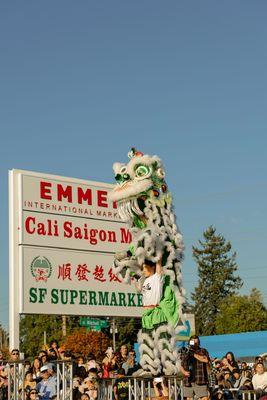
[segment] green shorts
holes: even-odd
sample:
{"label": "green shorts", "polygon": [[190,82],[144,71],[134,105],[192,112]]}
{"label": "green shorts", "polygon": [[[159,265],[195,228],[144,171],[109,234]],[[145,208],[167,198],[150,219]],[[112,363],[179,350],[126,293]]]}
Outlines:
{"label": "green shorts", "polygon": [[163,289],[163,295],[159,305],[153,308],[145,309],[142,316],[142,328],[149,330],[153,329],[157,326],[163,324],[170,324],[175,327],[178,323],[179,319],[179,303],[176,298],[175,294],[169,283],[169,277],[165,276],[164,284]]}

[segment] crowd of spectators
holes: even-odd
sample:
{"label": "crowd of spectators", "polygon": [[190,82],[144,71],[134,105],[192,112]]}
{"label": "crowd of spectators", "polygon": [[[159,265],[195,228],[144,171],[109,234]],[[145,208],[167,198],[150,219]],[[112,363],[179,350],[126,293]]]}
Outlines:
{"label": "crowd of spectators", "polygon": [[[24,360],[23,364],[25,369],[25,380],[20,384],[19,391],[22,392],[23,387],[26,400],[35,400],[39,399],[46,400],[56,398],[57,390],[57,385],[56,362],[61,361],[72,362],[73,368],[73,400],[92,400],[98,398],[99,380],[103,378],[114,378],[113,382],[114,400],[125,398],[128,391],[128,380],[123,377],[132,375],[138,368],[135,358],[135,351],[124,345],[120,347],[119,351],[114,353],[112,347],[108,347],[102,360],[96,360],[95,354],[91,353],[85,357],[79,354],[74,354],[69,351],[59,347],[57,341],[50,342],[50,347],[46,350],[40,350],[39,354],[34,357],[32,361]],[[0,351],[0,400],[6,400],[8,397],[8,369],[13,368],[14,363],[20,361],[20,353],[18,349],[12,349],[8,362],[3,360],[3,355]]]}
{"label": "crowd of spectators", "polygon": [[253,363],[241,362],[236,360],[234,355],[232,352],[228,352],[222,359],[214,359],[211,365],[212,367],[210,375],[210,386],[212,389],[212,399],[214,400],[238,398],[238,394],[244,391],[255,391],[258,399],[267,396],[267,372],[265,372],[264,358],[260,356],[256,357]]}
{"label": "crowd of spectators", "polygon": [[[128,380],[125,376],[131,376],[140,367],[136,362],[135,351],[124,345],[120,347],[119,351],[114,353],[113,349],[109,347],[102,358],[97,360],[93,353],[88,354],[87,357],[72,353],[59,347],[57,341],[51,341],[49,349],[40,351],[38,355],[30,361],[24,359],[25,377],[24,382],[20,382],[19,392],[24,391],[25,396],[23,400],[49,400],[57,397],[57,383],[56,364],[58,360],[72,362],[73,368],[73,400],[93,400],[98,399],[100,381],[104,378],[113,378],[113,391],[115,400],[128,399]],[[233,353],[229,352],[221,359],[209,360],[208,370],[209,388],[209,393],[208,397],[212,400],[228,400],[238,398],[237,394],[244,390],[256,390],[257,399],[267,395],[267,374],[264,367],[264,361],[262,357],[256,357],[255,362],[249,365],[245,362],[236,361]],[[2,353],[0,351],[0,400],[8,400],[8,373],[14,363],[20,360],[19,350],[15,349],[10,354],[9,361],[4,361]],[[162,379],[157,378],[153,381],[155,392],[159,386],[158,379],[161,387],[160,395],[164,395],[168,390]]]}

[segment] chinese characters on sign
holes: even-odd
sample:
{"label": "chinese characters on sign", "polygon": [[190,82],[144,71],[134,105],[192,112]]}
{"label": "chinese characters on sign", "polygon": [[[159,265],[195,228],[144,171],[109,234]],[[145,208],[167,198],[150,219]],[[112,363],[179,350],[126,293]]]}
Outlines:
{"label": "chinese characters on sign", "polygon": [[112,282],[112,281],[120,283],[122,282],[112,271],[112,267],[110,267],[107,274],[105,274],[105,271],[102,265],[95,265],[94,269],[90,269],[86,263],[74,266],[69,262],[58,266],[58,272],[57,279],[65,281],[65,280],[74,281],[76,276],[76,282],[94,280],[98,281],[103,283],[107,281]]}

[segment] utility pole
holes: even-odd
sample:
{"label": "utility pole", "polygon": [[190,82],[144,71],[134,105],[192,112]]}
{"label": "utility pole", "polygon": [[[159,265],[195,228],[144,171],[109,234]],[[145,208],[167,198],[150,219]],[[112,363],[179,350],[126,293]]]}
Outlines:
{"label": "utility pole", "polygon": [[65,337],[66,335],[66,317],[64,314],[62,317],[62,336]]}
{"label": "utility pole", "polygon": [[115,319],[113,316],[110,330],[111,334],[112,332],[113,344],[113,349],[115,353],[116,350],[116,337],[117,329],[115,321]]}

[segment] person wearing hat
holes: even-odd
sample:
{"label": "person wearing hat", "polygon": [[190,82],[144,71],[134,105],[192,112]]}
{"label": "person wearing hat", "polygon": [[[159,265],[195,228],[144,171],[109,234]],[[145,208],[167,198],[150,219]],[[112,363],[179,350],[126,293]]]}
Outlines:
{"label": "person wearing hat", "polygon": [[51,375],[49,365],[43,365],[40,370],[41,376],[42,376],[42,380],[37,384],[37,390],[43,400],[49,400],[54,396],[55,396],[57,392],[56,387],[56,381]]}

